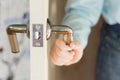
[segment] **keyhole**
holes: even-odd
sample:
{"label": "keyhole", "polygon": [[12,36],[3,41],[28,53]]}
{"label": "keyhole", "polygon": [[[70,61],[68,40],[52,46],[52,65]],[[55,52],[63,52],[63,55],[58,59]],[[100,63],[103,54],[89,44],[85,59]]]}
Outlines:
{"label": "keyhole", "polygon": [[35,32],[35,39],[39,40],[40,38],[41,40],[41,32]]}

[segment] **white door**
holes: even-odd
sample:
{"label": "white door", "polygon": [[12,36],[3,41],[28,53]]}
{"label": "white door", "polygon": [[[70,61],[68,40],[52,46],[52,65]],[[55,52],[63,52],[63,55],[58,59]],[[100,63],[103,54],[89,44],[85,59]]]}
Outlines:
{"label": "white door", "polygon": [[48,16],[48,0],[30,0],[30,30],[31,34],[30,39],[30,50],[31,58],[30,56],[31,66],[31,80],[48,80],[48,67],[47,48],[46,33],[46,23]]}

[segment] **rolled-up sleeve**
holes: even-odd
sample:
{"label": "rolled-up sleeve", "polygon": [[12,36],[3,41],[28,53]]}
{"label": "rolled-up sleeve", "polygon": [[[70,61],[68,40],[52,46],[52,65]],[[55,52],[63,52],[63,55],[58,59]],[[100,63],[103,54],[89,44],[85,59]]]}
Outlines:
{"label": "rolled-up sleeve", "polygon": [[66,11],[64,18],[62,22],[63,25],[67,25],[71,27],[72,28],[74,33],[73,34],[73,38],[75,41],[79,41],[82,45],[85,48],[87,44],[88,40],[88,37],[91,31],[91,27],[95,25],[97,22],[99,18],[102,11],[103,5],[103,1],[105,0],[67,0],[66,10],[65,13]]}

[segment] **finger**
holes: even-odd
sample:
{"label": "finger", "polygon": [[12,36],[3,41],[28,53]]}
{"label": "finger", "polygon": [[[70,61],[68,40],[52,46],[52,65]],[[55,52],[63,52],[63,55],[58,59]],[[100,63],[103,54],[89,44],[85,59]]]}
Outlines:
{"label": "finger", "polygon": [[67,44],[63,41],[59,39],[58,39],[54,41],[56,42],[55,43],[56,45],[59,49],[67,51],[68,50],[72,50],[70,46],[66,45]]}
{"label": "finger", "polygon": [[54,44],[52,48],[54,49],[51,49],[53,53],[54,54],[59,56],[61,53],[64,53],[64,51],[68,51],[72,50],[69,46],[65,45],[66,44],[62,41],[58,39],[57,39]]}
{"label": "finger", "polygon": [[70,46],[73,50],[75,53],[74,57],[73,58],[69,64],[68,62],[68,66],[70,64],[76,63],[82,58],[83,52],[83,48],[81,44],[79,42],[73,41],[70,45]]}
{"label": "finger", "polygon": [[55,64],[59,65],[63,65],[68,62],[73,58],[74,54],[75,53],[66,52],[62,53],[60,54],[62,55],[57,56],[56,55],[57,59],[55,62]]}
{"label": "finger", "polygon": [[63,59],[61,59],[58,55],[54,54],[50,54],[52,55],[50,57],[52,61],[55,65],[62,66],[64,63]]}
{"label": "finger", "polygon": [[75,63],[79,62],[82,57],[83,53],[81,52],[77,52],[76,50],[76,54],[73,59],[72,62]]}
{"label": "finger", "polygon": [[[71,58],[71,56],[72,58],[74,54],[69,54],[69,50],[70,50],[72,49],[68,46],[62,41],[58,39],[57,39],[53,45],[50,52],[50,57],[53,63],[57,65],[63,65],[65,62],[70,60]],[[64,50],[65,49],[67,50]]]}
{"label": "finger", "polygon": [[72,51],[69,53],[74,54],[73,57],[68,61],[70,62],[67,62],[63,65],[68,66],[74,63],[72,62],[74,61],[72,61],[75,55],[76,54]]}
{"label": "finger", "polygon": [[61,53],[61,50],[55,45],[57,44],[53,44],[52,48],[51,46],[50,55],[51,61],[55,64],[56,64],[57,58],[58,58],[60,53]]}
{"label": "finger", "polygon": [[70,47],[75,50],[75,49],[79,49],[82,48],[82,44],[81,46],[80,42],[76,41],[74,41],[70,43]]}

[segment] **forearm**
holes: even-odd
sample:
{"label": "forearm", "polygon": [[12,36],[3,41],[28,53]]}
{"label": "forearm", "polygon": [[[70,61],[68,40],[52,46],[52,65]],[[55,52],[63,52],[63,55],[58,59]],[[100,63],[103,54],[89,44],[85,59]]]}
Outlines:
{"label": "forearm", "polygon": [[68,0],[66,7],[66,13],[64,18],[62,24],[70,26],[73,30],[74,34],[73,35],[74,40],[79,41],[82,45],[85,48],[87,44],[88,38],[89,35],[91,31],[91,27],[95,25],[97,22],[100,16],[102,8],[103,2],[103,0],[98,1],[96,0],[89,0],[91,1],[85,0]]}

